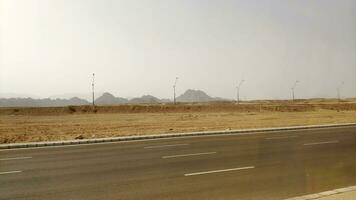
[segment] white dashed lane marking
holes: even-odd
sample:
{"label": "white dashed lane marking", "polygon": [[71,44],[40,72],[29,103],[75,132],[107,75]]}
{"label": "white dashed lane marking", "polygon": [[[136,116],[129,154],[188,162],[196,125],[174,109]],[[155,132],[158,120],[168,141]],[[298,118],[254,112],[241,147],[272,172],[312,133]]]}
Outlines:
{"label": "white dashed lane marking", "polygon": [[196,153],[186,154],[176,155],[164,156],[161,158],[166,159],[170,158],[185,157],[193,156],[206,155],[215,154],[218,152],[205,152],[203,153]]}

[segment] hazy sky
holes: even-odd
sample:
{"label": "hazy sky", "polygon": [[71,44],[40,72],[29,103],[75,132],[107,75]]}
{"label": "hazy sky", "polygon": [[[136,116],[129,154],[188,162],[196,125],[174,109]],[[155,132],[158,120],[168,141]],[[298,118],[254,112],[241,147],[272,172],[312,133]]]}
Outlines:
{"label": "hazy sky", "polygon": [[96,87],[98,91],[107,91],[119,96],[140,96],[147,93],[162,98],[171,98],[174,79],[178,76],[177,92],[181,93],[190,88],[205,90],[209,95],[230,98],[235,98],[236,85],[242,78],[246,80],[241,89],[242,96],[249,99],[264,98],[290,98],[292,86],[296,79],[300,81],[295,93],[298,98],[321,97],[336,97],[336,88],[343,82],[342,96],[356,96],[356,0],[246,0],[242,1],[214,0],[81,0],[0,0],[0,93],[30,94],[42,97],[68,93],[89,93],[91,89],[91,73],[96,72]]}

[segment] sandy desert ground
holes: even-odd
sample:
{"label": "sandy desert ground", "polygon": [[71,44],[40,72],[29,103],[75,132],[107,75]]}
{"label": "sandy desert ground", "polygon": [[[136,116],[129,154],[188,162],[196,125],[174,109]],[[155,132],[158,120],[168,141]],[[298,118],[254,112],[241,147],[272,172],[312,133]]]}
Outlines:
{"label": "sandy desert ground", "polygon": [[117,136],[186,132],[196,131],[238,129],[306,125],[356,122],[356,102],[352,101],[339,103],[332,101],[301,101],[294,103],[280,101],[276,102],[250,102],[237,105],[233,103],[211,103],[168,105],[131,105],[109,106],[99,106],[94,109],[89,106],[77,106],[42,108],[0,108],[0,143],[8,143],[74,139],[87,138],[97,138]]}

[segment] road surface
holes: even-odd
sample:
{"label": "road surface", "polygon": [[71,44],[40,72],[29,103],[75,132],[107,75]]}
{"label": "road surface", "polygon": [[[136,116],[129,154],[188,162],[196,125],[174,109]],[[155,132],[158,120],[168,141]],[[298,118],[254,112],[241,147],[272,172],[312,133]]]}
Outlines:
{"label": "road surface", "polygon": [[45,200],[64,199],[82,200],[101,199],[268,199],[281,199],[308,194],[316,193],[333,189],[356,185],[356,127],[340,127],[309,130],[283,131],[245,135],[204,136],[166,139],[54,147],[10,150],[0,150],[0,199],[41,199]]}

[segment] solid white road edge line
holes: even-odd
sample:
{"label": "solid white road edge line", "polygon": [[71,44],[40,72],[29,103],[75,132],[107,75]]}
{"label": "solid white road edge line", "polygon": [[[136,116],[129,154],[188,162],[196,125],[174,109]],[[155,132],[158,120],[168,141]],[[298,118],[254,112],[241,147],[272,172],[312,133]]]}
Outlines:
{"label": "solid white road edge line", "polygon": [[23,171],[8,171],[6,172],[0,172],[0,175],[11,174],[16,173],[20,173]]}
{"label": "solid white road edge line", "polygon": [[312,145],[316,145],[327,144],[337,143],[340,141],[335,140],[333,141],[329,141],[321,142],[309,143],[303,144],[306,146]]}
{"label": "solid white road edge line", "polygon": [[149,146],[143,147],[146,149],[159,148],[170,147],[181,146],[185,146],[190,144],[166,144],[168,145],[163,145]]}
{"label": "solid white road edge line", "polygon": [[194,153],[188,154],[174,155],[166,156],[162,156],[162,159],[174,158],[181,157],[195,156],[204,155],[215,154],[218,152],[205,152],[203,153]]}
{"label": "solid white road edge line", "polygon": [[192,173],[184,174],[184,176],[190,176],[201,175],[215,173],[227,172],[232,171],[234,171],[243,170],[256,168],[253,166],[248,166],[246,167],[233,168],[229,169],[215,170],[202,172],[198,172]]}
{"label": "solid white road edge line", "polygon": [[10,158],[0,158],[0,161],[4,161],[15,160],[27,159],[31,159],[33,157],[14,157]]}
{"label": "solid white road edge line", "polygon": [[[342,188],[326,191],[314,194],[309,194],[301,196],[289,198],[284,200],[306,200],[319,199],[334,195],[346,193],[347,192],[356,191],[356,186],[350,186],[348,187]],[[341,199],[336,197],[335,197],[335,199]]]}

